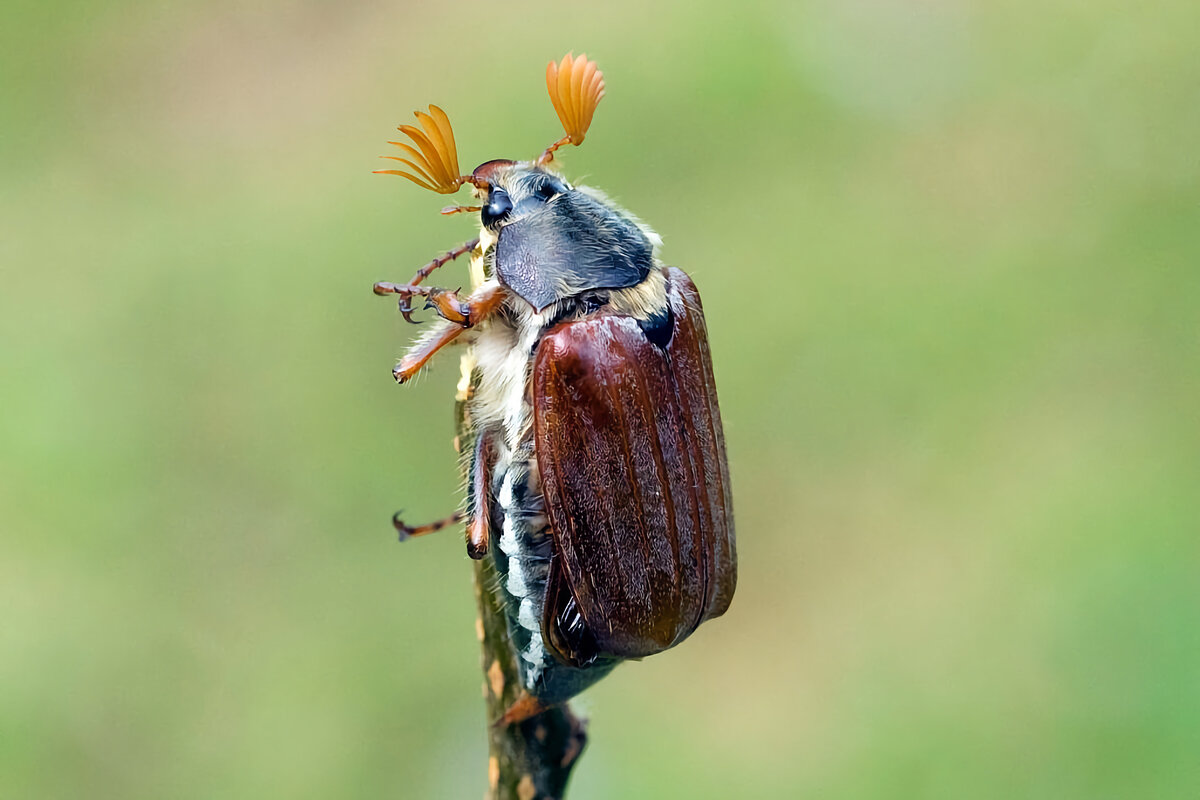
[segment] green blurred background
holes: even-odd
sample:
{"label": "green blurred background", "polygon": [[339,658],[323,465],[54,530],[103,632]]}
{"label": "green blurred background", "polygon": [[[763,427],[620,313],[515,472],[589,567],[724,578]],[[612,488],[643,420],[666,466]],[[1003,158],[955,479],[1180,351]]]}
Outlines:
{"label": "green blurred background", "polygon": [[[485,788],[485,741],[469,562],[457,532],[396,546],[389,514],[433,519],[457,506],[458,478],[450,445],[456,358],[446,357],[416,385],[396,388],[388,371],[415,331],[369,290],[471,236],[470,219],[437,217],[445,199],[370,172],[410,110],[434,101],[452,116],[464,169],[492,157],[530,158],[561,133],[542,84],[544,63],[572,49],[598,59],[610,87],[584,146],[560,159],[568,175],[601,186],[663,233],[665,258],[691,272],[705,298],[735,486],[741,572],[733,609],[673,652],[621,668],[581,700],[594,738],[574,780],[573,798],[1196,797],[1200,786],[1200,15],[1195,2],[750,1],[730,3],[8,3],[1,35],[0,348],[0,793],[7,798],[476,798]],[[465,267],[451,265],[440,282],[466,284]]]}

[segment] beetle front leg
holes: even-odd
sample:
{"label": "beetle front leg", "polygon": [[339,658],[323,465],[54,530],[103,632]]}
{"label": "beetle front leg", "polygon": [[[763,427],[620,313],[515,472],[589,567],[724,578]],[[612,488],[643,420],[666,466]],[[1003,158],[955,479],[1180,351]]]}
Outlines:
{"label": "beetle front leg", "polygon": [[414,294],[423,294],[449,322],[421,341],[407,353],[393,371],[397,383],[404,383],[413,377],[440,349],[453,341],[468,328],[480,323],[499,308],[506,296],[506,290],[496,282],[484,284],[465,301],[459,301],[455,292],[411,286],[397,287],[392,284],[376,284],[376,292],[382,294],[391,293],[392,287],[406,291],[415,288]]}
{"label": "beetle front leg", "polygon": [[408,304],[412,296],[424,293],[419,291],[415,291],[415,287],[431,274],[435,270],[452,260],[475,249],[479,242],[477,237],[447,252],[418,269],[408,284],[397,284],[386,282],[375,283],[374,290],[376,294],[400,294],[399,309],[406,321],[416,324],[416,320],[412,319],[411,315],[414,309]]}
{"label": "beetle front leg", "polygon": [[430,336],[423,339],[409,351],[393,369],[393,375],[397,383],[402,384],[406,382],[419,372],[438,350],[457,339],[466,329],[459,325],[444,322],[441,327]]}
{"label": "beetle front leg", "polygon": [[458,292],[435,287],[428,287],[411,284],[398,284],[387,282],[377,282],[372,289],[378,295],[396,294],[400,296],[400,309],[408,321],[413,322],[408,316],[414,310],[407,304],[412,297],[421,296],[426,298],[426,308],[434,309],[442,318],[466,328],[472,327],[496,309],[504,297],[504,289],[497,284],[489,284],[482,287],[464,301],[459,298]]}
{"label": "beetle front leg", "polygon": [[415,287],[421,289],[427,300],[425,308],[432,308],[444,319],[465,328],[473,327],[492,314],[502,303],[506,295],[506,290],[496,282],[483,285],[464,301],[459,299],[458,292],[437,288]]}
{"label": "beetle front leg", "polygon": [[441,289],[433,289],[427,294],[425,308],[434,310],[445,320],[462,325],[464,328],[473,326],[470,317],[470,309],[467,303],[460,300],[458,296],[458,291],[453,291]]}
{"label": "beetle front leg", "polygon": [[[451,250],[420,268],[409,283],[413,285],[421,283],[432,272],[450,261],[475,249],[479,242],[479,238],[475,238]],[[466,207],[452,207],[458,210],[479,210],[478,208]],[[443,209],[442,214],[446,213],[447,209]]]}
{"label": "beetle front leg", "polygon": [[[404,296],[404,289],[410,289],[419,284],[434,271],[450,261],[474,250],[479,243],[479,239],[475,238],[457,247],[434,259],[417,270],[413,277],[407,285],[380,282],[375,285],[375,294],[402,293],[399,305],[400,310],[406,321],[416,324],[411,316],[413,309],[408,304],[408,300],[412,297],[412,292]],[[453,213],[457,210],[479,210],[471,207],[450,207],[441,213]]]}
{"label": "beetle front leg", "polygon": [[398,308],[406,322],[419,325],[419,320],[414,320],[411,315],[415,309],[410,304],[411,298],[415,296],[428,296],[430,289],[412,283],[408,284],[398,284],[380,281],[374,284],[373,289],[374,293],[381,296],[391,294],[399,295]]}

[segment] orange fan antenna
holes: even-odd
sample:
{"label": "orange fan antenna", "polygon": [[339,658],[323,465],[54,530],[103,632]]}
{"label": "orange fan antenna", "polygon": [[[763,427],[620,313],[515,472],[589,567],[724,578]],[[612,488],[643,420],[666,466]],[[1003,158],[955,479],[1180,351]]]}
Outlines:
{"label": "orange fan antenna", "polygon": [[421,127],[402,125],[397,128],[417,146],[395,141],[388,142],[404,151],[408,157],[380,156],[404,164],[408,169],[375,170],[376,173],[402,176],[424,188],[443,194],[454,193],[465,183],[471,181],[471,176],[462,176],[459,170],[456,146],[453,131],[446,113],[436,105],[429,105],[429,113],[418,111],[414,113]]}
{"label": "orange fan antenna", "polygon": [[589,61],[584,53],[577,57],[569,52],[559,63],[549,62],[546,73],[547,88],[552,103],[567,135],[546,149],[536,163],[543,164],[552,160],[554,151],[564,144],[581,145],[591,123],[594,112],[605,91],[603,75],[594,61]]}

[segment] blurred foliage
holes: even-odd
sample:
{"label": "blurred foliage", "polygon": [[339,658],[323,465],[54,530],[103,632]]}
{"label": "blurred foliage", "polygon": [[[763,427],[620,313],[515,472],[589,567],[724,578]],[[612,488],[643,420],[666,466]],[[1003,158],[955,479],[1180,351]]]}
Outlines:
{"label": "blurred foliage", "polygon": [[[666,259],[689,270],[704,293],[735,481],[742,577],[732,611],[671,653],[622,668],[584,698],[594,734],[573,798],[1195,797],[1200,741],[1200,361],[1200,29],[1195,2],[902,2],[898,0],[564,5],[266,2],[11,2],[1,40],[0,383],[0,790],[9,798],[477,797],[484,787],[484,727],[468,561],[454,533],[396,547],[387,520],[394,509],[433,519],[459,502],[450,413],[457,360],[449,356],[413,387],[395,388],[388,370],[414,332],[369,288],[470,237],[470,220],[437,218],[444,199],[369,171],[411,109],[438,102],[455,122],[464,169],[491,157],[531,157],[560,134],[541,80],[545,62],[573,48],[598,59],[610,86],[584,147],[564,153],[564,169],[609,191],[663,233]],[[441,282],[467,283],[459,264]]]}

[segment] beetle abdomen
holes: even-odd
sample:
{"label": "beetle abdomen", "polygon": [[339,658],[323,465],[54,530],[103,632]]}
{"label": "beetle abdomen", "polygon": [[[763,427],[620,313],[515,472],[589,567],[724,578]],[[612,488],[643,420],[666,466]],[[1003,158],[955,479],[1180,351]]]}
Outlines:
{"label": "beetle abdomen", "polygon": [[533,448],[532,411],[527,399],[527,381],[533,348],[543,329],[539,317],[518,315],[497,320],[480,333],[474,347],[480,376],[472,417],[490,422],[489,431],[497,442],[495,460],[491,470],[492,530],[498,534],[488,556],[494,559],[500,583],[493,590],[499,592],[507,615],[510,635],[518,653],[518,667],[524,689],[549,706],[570,698],[608,673],[618,660],[610,659],[582,668],[565,666],[546,649],[541,626],[553,546]]}
{"label": "beetle abdomen", "polygon": [[516,454],[508,453],[509,458],[498,462],[495,477],[496,514],[499,519],[501,533],[493,554],[501,584],[497,588],[503,595],[510,633],[519,654],[519,670],[525,689],[549,706],[576,694],[605,675],[616,662],[615,658],[580,668],[563,665],[548,651],[543,640],[541,623],[552,553],[552,539],[542,506],[542,496],[527,462]]}
{"label": "beetle abdomen", "polygon": [[540,630],[539,618],[549,567],[552,546],[540,496],[535,486],[531,492],[528,460],[523,453],[513,453],[504,446],[498,459],[493,482],[493,493],[500,534],[494,556],[510,620],[510,630],[516,643],[521,662],[521,671],[527,685],[536,683],[545,667],[545,653]]}

